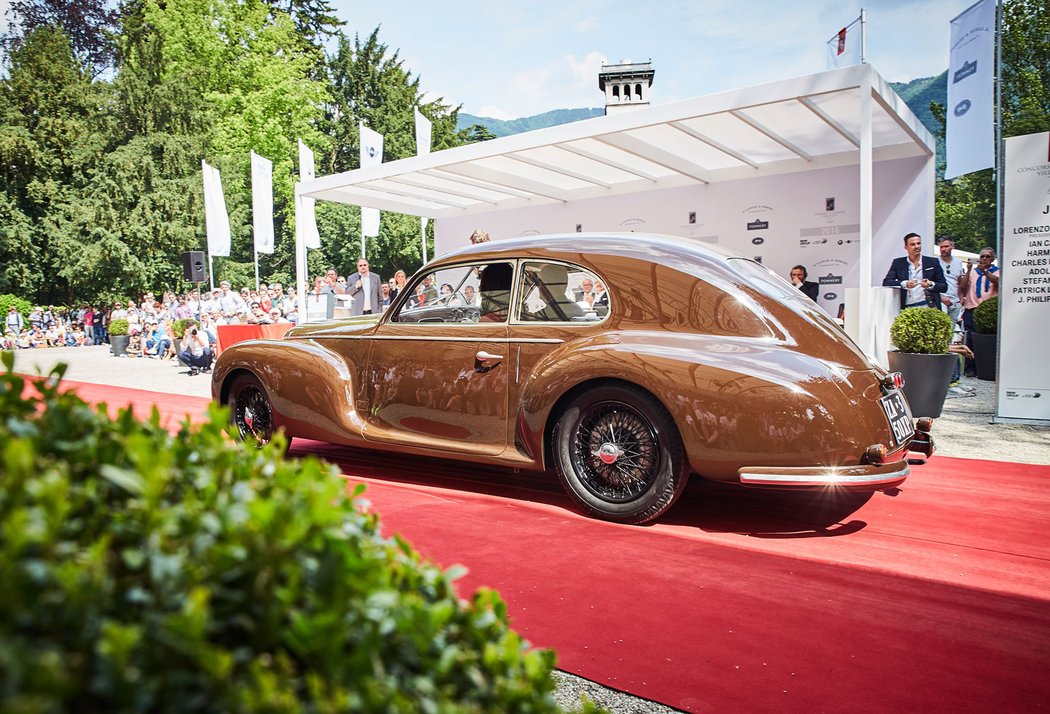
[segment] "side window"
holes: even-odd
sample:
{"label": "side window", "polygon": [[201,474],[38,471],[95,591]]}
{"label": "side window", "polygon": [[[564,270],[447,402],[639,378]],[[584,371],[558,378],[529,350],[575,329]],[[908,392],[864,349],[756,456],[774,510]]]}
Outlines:
{"label": "side window", "polygon": [[518,308],[518,317],[523,322],[589,322],[601,320],[608,313],[608,298],[603,285],[594,274],[582,268],[558,263],[530,262],[524,264],[521,276],[522,285],[519,294],[521,298]]}
{"label": "side window", "polygon": [[500,263],[454,266],[425,274],[405,288],[410,296],[390,318],[390,322],[409,323],[472,323],[482,321],[506,321],[513,270],[511,263]]}

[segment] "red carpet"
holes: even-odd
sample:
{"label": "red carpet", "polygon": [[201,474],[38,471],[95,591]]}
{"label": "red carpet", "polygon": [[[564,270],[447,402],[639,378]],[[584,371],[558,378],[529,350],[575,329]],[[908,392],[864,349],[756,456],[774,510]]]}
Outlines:
{"label": "red carpet", "polygon": [[[553,477],[344,449],[296,439],[292,454],[316,453],[339,464],[351,478],[369,483],[365,496],[382,516],[385,531],[401,533],[425,554],[446,567],[461,562],[471,571],[459,584],[464,595],[482,584],[502,592],[515,626],[536,645],[557,649],[560,669],[688,711],[953,711],[1038,711],[1050,708],[1050,689],[1045,672],[1050,649],[1050,467],[937,457],[916,470],[898,493],[832,500],[817,495],[746,491],[694,479],[679,503],[653,528],[616,526],[576,515]],[[162,406],[166,414],[202,413],[207,400],[76,384],[76,390],[89,400]]]}

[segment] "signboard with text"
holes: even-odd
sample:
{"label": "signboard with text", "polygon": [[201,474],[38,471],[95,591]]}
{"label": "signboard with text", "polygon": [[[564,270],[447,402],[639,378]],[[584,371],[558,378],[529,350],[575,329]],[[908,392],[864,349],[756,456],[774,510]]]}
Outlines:
{"label": "signboard with text", "polygon": [[1050,332],[1045,327],[1050,324],[1050,131],[1005,139],[1005,193],[1000,295],[1000,343],[997,418],[1050,423],[1050,370],[1047,366],[1047,357],[1050,352]]}

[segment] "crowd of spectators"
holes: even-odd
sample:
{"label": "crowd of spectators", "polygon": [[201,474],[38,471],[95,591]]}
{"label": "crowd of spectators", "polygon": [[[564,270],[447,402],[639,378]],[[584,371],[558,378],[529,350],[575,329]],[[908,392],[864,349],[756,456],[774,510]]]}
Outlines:
{"label": "crowd of spectators", "polygon": [[[177,296],[174,292],[164,292],[158,301],[153,293],[147,292],[139,302],[118,300],[111,305],[94,305],[82,304],[78,307],[37,306],[25,317],[13,306],[9,307],[5,320],[1,348],[10,350],[109,345],[109,329],[114,320],[126,320],[129,340],[125,355],[134,358],[179,359],[193,367],[182,355],[191,339],[193,348],[203,347],[213,354],[217,338],[216,326],[226,324],[266,324],[296,322],[298,307],[294,287],[284,291],[281,284],[262,285],[256,290],[245,287],[238,291],[232,291],[229,282],[223,281],[217,289],[200,293],[195,289]],[[196,334],[175,334],[176,322],[181,319],[191,319],[199,329]]]}

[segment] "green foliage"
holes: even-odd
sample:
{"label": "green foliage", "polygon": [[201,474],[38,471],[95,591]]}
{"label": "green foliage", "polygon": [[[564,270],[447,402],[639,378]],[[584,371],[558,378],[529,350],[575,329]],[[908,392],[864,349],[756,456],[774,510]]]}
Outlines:
{"label": "green foliage", "polygon": [[9,294],[0,294],[0,316],[6,316],[9,306],[14,305],[19,313],[27,320],[33,307],[32,303],[22,298]]}
{"label": "green foliage", "polygon": [[111,336],[118,336],[127,335],[129,331],[129,321],[124,318],[117,318],[110,321],[108,327],[108,331]]}
{"label": "green foliage", "polygon": [[947,352],[953,333],[953,324],[948,315],[939,309],[924,307],[903,309],[893,321],[890,332],[893,343],[900,352],[924,354],[942,354]]}
{"label": "green foliage", "polygon": [[63,367],[32,385],[12,372],[13,356],[6,352],[0,386],[0,680],[0,710],[110,712],[155,711],[204,712],[553,712],[553,652],[533,650],[508,626],[505,605],[494,592],[481,590],[468,603],[458,599],[449,574],[427,563],[402,538],[381,536],[378,518],[358,504],[364,488],[349,490],[336,469],[315,459],[283,460],[283,437],[259,450],[230,442],[224,431],[227,414],[215,407],[199,428],[184,422],[174,436],[161,426],[157,410],[142,424],[124,409],[111,421],[102,405],[94,409],[58,386]]}
{"label": "green foliage", "polygon": [[984,334],[997,334],[998,324],[999,296],[993,296],[983,301],[974,309],[973,316],[974,328],[977,333]]}
{"label": "green foliage", "polygon": [[176,338],[183,338],[186,327],[189,325],[197,326],[198,324],[197,320],[190,318],[181,318],[176,320],[172,324],[172,332]]}

